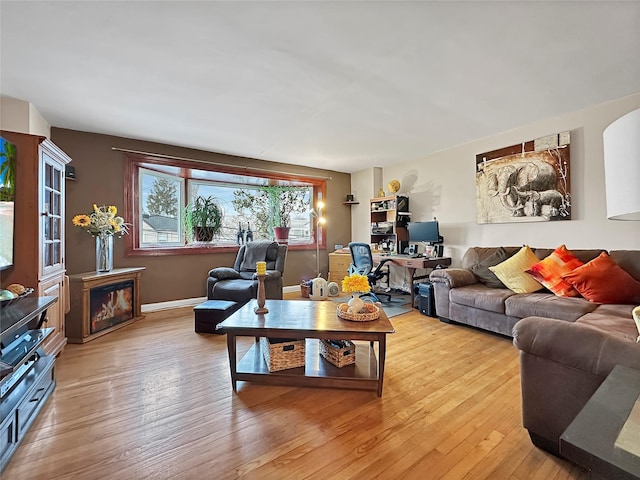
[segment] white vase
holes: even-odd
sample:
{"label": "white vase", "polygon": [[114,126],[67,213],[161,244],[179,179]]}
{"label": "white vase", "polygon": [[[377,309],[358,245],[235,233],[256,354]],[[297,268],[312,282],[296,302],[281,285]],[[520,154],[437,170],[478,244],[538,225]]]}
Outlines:
{"label": "white vase", "polygon": [[110,272],[113,268],[113,235],[98,235],[95,237],[96,241],[96,272]]}
{"label": "white vase", "polygon": [[347,302],[348,307],[348,312],[353,314],[358,313],[359,313],[364,306],[364,302],[357,293],[353,293],[352,298]]}

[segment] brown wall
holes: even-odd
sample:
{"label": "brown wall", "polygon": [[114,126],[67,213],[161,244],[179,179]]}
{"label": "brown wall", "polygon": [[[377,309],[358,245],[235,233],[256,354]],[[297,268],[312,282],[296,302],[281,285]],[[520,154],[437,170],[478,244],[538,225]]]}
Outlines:
{"label": "brown wall", "polygon": [[[72,158],[71,165],[76,168],[76,181],[67,180],[66,215],[66,262],[68,275],[95,271],[95,241],[85,231],[72,225],[71,218],[76,214],[88,212],[93,204],[115,205],[122,213],[124,206],[124,157],[122,152],[112,150],[112,147],[232,164],[310,175],[331,177],[326,187],[327,247],[330,252],[335,244],[346,244],[350,241],[351,223],[350,208],[341,204],[350,190],[350,174],[214,153],[131,139],[57,128],[52,128],[52,141]],[[114,268],[146,266],[142,276],[141,303],[145,304],[205,296],[208,270],[217,266],[232,266],[236,253],[223,253],[196,255],[146,256],[124,257],[124,240],[116,238],[114,242]],[[284,285],[298,285],[301,280],[314,277],[316,269],[316,250],[288,251],[284,280]],[[320,250],[320,265],[323,277],[327,278],[328,262],[328,250]]]}

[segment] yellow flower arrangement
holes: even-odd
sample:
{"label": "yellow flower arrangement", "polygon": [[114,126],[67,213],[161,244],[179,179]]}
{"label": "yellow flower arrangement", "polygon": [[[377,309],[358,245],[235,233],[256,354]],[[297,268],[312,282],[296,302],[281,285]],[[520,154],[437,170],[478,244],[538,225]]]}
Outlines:
{"label": "yellow flower arrangement", "polygon": [[73,217],[72,221],[73,225],[84,229],[93,236],[112,235],[117,235],[121,236],[128,233],[128,226],[122,217],[117,215],[117,208],[114,206],[104,206],[99,207],[93,203],[93,212],[86,214],[80,214]]}
{"label": "yellow flower arrangement", "polygon": [[356,273],[354,273],[345,277],[344,277],[341,283],[343,292],[352,293],[358,292],[361,293],[366,293],[370,291],[370,285],[368,280],[366,276]]}

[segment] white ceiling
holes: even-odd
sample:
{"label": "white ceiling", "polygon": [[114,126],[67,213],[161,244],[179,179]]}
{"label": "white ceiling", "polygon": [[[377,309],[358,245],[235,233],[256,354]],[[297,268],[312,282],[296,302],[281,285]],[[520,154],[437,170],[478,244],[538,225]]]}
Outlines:
{"label": "white ceiling", "polygon": [[0,2],[0,93],[31,102],[52,126],[154,141],[206,150],[347,172],[408,160],[534,122],[640,92],[640,1],[492,2],[311,1],[283,2],[144,1],[16,2]]}

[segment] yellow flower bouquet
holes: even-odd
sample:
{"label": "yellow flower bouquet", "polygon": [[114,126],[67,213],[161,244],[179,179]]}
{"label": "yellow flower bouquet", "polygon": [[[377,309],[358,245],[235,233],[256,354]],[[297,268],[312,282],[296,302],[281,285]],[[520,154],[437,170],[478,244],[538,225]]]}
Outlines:
{"label": "yellow flower bouquet", "polygon": [[349,293],[366,293],[370,291],[370,285],[367,276],[356,273],[352,274],[344,277],[342,281],[342,291]]}
{"label": "yellow flower bouquet", "polygon": [[93,203],[93,212],[86,214],[80,214],[73,217],[72,221],[73,225],[84,229],[93,236],[115,235],[122,236],[128,232],[128,226],[122,217],[117,215],[117,208],[114,206],[104,206],[99,207]]}
{"label": "yellow flower bouquet", "polygon": [[343,278],[342,283],[342,292],[352,293],[352,298],[346,303],[340,303],[337,308],[337,314],[340,318],[353,321],[369,321],[377,319],[379,316],[380,308],[372,303],[370,298],[367,303],[358,295],[370,292],[371,288],[367,276],[357,273],[353,273]]}

